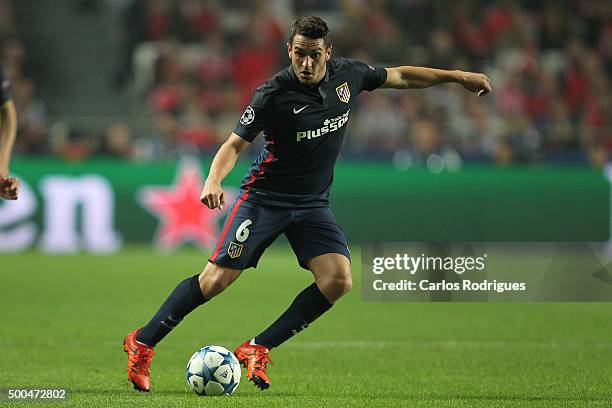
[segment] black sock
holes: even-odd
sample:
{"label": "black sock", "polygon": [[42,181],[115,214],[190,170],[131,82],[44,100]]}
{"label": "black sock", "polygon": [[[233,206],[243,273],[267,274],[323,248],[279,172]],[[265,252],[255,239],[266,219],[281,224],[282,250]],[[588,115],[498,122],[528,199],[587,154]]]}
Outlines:
{"label": "black sock", "polygon": [[332,305],[323,295],[314,282],[300,293],[289,307],[272,325],[259,335],[255,337],[255,343],[270,348],[276,347],[304,329],[317,318],[330,309]]}
{"label": "black sock", "polygon": [[146,326],[142,327],[136,338],[137,341],[153,347],[160,341],[188,314],[196,308],[208,300],[203,295],[199,284],[198,275],[186,279],[179,283]]}

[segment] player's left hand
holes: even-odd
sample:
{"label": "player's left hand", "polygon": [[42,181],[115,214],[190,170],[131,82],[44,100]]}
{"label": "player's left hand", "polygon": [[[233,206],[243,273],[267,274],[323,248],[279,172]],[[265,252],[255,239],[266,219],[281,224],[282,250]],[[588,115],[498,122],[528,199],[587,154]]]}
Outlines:
{"label": "player's left hand", "polygon": [[9,200],[18,200],[18,195],[19,187],[20,183],[18,179],[13,177],[4,177],[0,176],[0,197]]}
{"label": "player's left hand", "polygon": [[465,88],[471,92],[476,93],[478,97],[484,96],[492,92],[492,88],[490,80],[486,75],[480,73],[466,72],[462,72],[462,79],[461,83]]}

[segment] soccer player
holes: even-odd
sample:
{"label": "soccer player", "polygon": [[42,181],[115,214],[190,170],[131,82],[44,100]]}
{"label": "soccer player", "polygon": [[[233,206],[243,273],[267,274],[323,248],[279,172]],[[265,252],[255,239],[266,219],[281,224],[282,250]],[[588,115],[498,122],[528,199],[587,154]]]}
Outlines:
{"label": "soccer player", "polygon": [[239,155],[260,132],[264,133],[265,145],[242,182],[240,195],[229,212],[218,242],[203,272],[181,281],[147,324],[127,335],[123,346],[128,354],[128,376],[137,390],[150,390],[149,369],[155,346],[190,312],[219,294],[237,279],[243,270],[255,266],[266,248],[283,232],[287,237],[300,265],[313,273],[314,282],[303,290],[280,317],[262,332],[238,346],[235,355],[247,369],[249,379],[263,390],[271,386],[266,370],[271,350],[306,328],[316,319],[329,310],[352,287],[350,254],[343,231],[336,222],[329,208],[329,193],[333,177],[333,168],[341,146],[347,122],[359,93],[380,88],[423,88],[447,82],[455,82],[481,97],[491,91],[490,80],[483,74],[407,66],[380,69],[355,60],[331,57],[332,47],[327,24],[319,17],[301,17],[294,23],[288,45],[289,65],[257,89],[234,131],[220,148],[213,160],[200,200],[211,209],[224,207],[226,197],[220,183],[234,166]]}
{"label": "soccer player", "polygon": [[17,119],[15,107],[11,97],[9,81],[4,78],[3,70],[0,67],[0,198],[11,200],[15,200],[18,198],[19,180],[13,177],[9,177],[9,165],[10,157],[16,134],[17,126]]}

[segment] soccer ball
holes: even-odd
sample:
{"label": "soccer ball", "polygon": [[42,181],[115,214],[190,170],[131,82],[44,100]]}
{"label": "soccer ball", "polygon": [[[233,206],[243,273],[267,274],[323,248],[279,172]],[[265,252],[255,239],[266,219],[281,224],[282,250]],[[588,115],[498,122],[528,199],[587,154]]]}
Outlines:
{"label": "soccer ball", "polygon": [[239,363],[233,353],[223,347],[211,345],[200,349],[192,355],[187,365],[186,379],[188,385],[196,394],[208,396],[227,395],[233,394],[238,386],[241,376],[241,371]]}

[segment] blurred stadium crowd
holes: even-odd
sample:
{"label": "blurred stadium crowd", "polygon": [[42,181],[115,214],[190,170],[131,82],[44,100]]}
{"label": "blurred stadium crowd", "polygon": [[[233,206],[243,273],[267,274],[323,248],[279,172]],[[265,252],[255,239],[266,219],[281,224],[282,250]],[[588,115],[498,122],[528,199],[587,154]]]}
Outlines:
{"label": "blurred stadium crowd", "polygon": [[608,0],[537,1],[483,0],[294,0],[260,1],[154,0],[110,1],[120,21],[115,83],[119,89],[129,89],[151,125],[146,131],[132,127],[129,118],[111,123],[92,148],[84,151],[52,143],[52,126],[46,122],[44,104],[36,97],[36,88],[21,67],[28,50],[15,34],[10,0],[0,0],[0,34],[2,38],[2,63],[12,83],[19,116],[19,133],[15,152],[29,154],[50,153],[69,158],[98,154],[135,159],[152,159],[184,153],[212,153],[234,127],[255,88],[289,62],[286,53],[287,32],[295,16],[315,14],[326,18],[331,28],[335,56],[351,57],[382,66],[417,65],[484,72],[493,80],[494,93],[481,101],[455,84],[422,90],[365,92],[350,124],[343,156],[392,159],[399,165],[407,167],[437,154],[450,164],[473,161],[503,165],[515,163],[586,163],[598,167],[612,159],[612,3]]}

